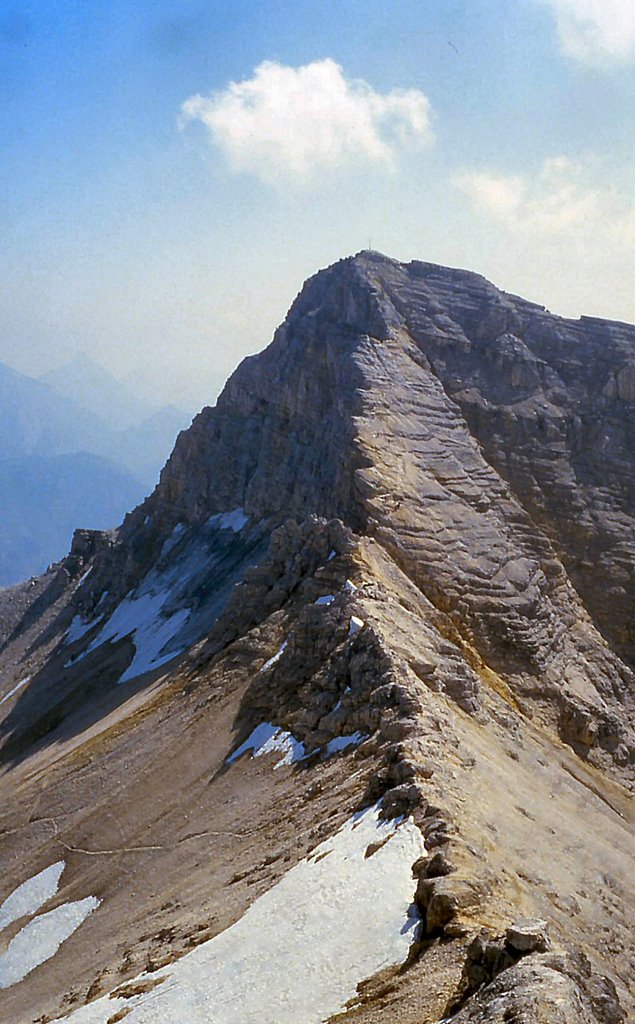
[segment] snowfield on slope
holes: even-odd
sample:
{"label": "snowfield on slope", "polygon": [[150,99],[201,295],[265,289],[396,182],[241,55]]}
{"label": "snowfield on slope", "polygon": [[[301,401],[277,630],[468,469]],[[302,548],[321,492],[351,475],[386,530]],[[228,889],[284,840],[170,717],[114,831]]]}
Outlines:
{"label": "snowfield on slope", "polygon": [[4,901],[0,907],[0,931],[21,917],[35,913],[45,902],[57,893],[60,878],[65,866],[65,862],[60,860],[28,879],[16,888]]}
{"label": "snowfield on slope", "polygon": [[88,648],[86,654],[109,641],[116,641],[132,635],[135,651],[133,659],[120,677],[119,683],[124,683],[169,661],[181,652],[181,648],[171,644],[191,614],[189,608],[179,610],[167,616],[163,614],[163,608],[172,594],[166,590],[153,593],[149,589],[140,591],[135,595],[128,595],[117,607],[106,624]]}
{"label": "snowfield on slope", "polygon": [[[239,508],[209,518],[204,526],[189,531],[182,523],[177,524],[163,545],[158,562],[137,585],[116,606],[87,647],[69,660],[64,667],[71,668],[102,646],[130,637],[134,650],[133,659],[117,680],[121,684],[160,667],[185,651],[188,646],[205,634],[228,598],[233,586],[245,571],[241,561],[239,535],[249,521],[243,510]],[[76,614],[67,630],[65,644],[77,643],[104,619],[103,614],[89,621]],[[238,552],[231,571],[227,572],[227,553],[233,546]]]}
{"label": "snowfield on slope", "polygon": [[62,944],[101,903],[93,895],[81,900],[62,904],[49,912],[33,917],[36,912],[57,893],[60,879],[65,867],[65,863],[62,859],[28,879],[15,889],[4,901],[0,907],[0,932],[22,917],[31,916],[30,920],[20,929],[0,955],[0,991],[17,983],[38,966],[56,954]]}
{"label": "snowfield on slope", "polygon": [[[127,1010],[126,1024],[285,1024],[320,1024],[356,995],[356,984],[387,966],[403,962],[414,937],[418,920],[411,908],[413,889],[411,864],[425,852],[422,836],[412,821],[380,821],[378,805],[354,816],[331,838],[318,846],[250,907],[237,923],[159,972],[141,976],[163,981],[154,990],[128,998],[105,996],[59,1020],[79,1024],[103,1024],[120,1011]],[[364,857],[369,843],[386,840],[370,857]]]}
{"label": "snowfield on slope", "polygon": [[304,745],[288,732],[270,723],[266,722],[257,726],[250,735],[226,760],[226,764],[230,765],[249,750],[255,758],[275,751],[280,752],[283,756],[274,766],[274,770],[286,764],[292,764],[301,761],[306,755]]}

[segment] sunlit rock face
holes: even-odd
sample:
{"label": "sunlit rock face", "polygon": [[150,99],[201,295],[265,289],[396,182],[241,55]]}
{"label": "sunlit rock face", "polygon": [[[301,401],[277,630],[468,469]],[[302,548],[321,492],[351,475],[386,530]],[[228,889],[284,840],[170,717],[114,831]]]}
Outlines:
{"label": "sunlit rock face", "polygon": [[502,292],[478,275],[418,262],[403,265],[374,253],[363,253],[316,275],[305,286],[267,351],[244,361],[228,383],[215,409],[204,410],[177,444],[149,507],[168,507],[181,518],[199,518],[213,510],[240,507],[259,520],[286,515],[338,517],[354,529],[376,536],[491,667],[512,675],[518,698],[532,700],[536,690],[558,689],[552,708],[561,735],[569,742],[627,765],[634,747],[621,725],[623,703],[631,706],[635,572],[635,408],[616,382],[627,381],[635,363],[635,334],[630,326],[587,318],[572,322],[552,315],[543,308]]}
{"label": "sunlit rock face", "polygon": [[[425,1020],[619,1023],[631,1008],[633,885],[628,817],[635,756],[633,657],[635,404],[632,400],[635,332],[627,325],[589,319],[565,321],[471,273],[364,252],[322,271],[306,283],[268,348],[239,365],[218,401],[181,434],[154,493],[112,533],[78,530],[69,556],[44,576],[0,594],[0,850],[7,907],[28,907],[0,931],[0,957],[8,956],[0,1015],[17,1022],[212,1019],[307,1024],[341,1011],[352,1024],[419,1024]],[[21,955],[38,917],[61,927],[37,945],[51,952],[33,964]],[[540,923],[541,945],[518,949],[508,938]],[[293,907],[301,908],[304,938],[297,931]],[[50,903],[36,912],[41,888]]]}

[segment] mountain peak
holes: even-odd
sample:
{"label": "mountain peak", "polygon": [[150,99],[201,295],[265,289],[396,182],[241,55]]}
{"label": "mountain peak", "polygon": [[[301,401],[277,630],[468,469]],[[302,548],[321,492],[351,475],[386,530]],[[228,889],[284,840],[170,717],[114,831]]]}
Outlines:
{"label": "mountain peak", "polygon": [[[79,1024],[91,997],[90,1019],[105,1024],[124,1011],[144,1019],[206,1021],[219,1015],[218,993],[242,1014],[241,992],[255,993],[253,1017],[270,1024],[326,1019],[337,1013],[379,1024],[400,1024],[407,1016],[469,1024],[552,1019],[555,999],[571,1024],[618,1024],[635,1004],[626,987],[635,911],[627,814],[635,764],[635,635],[631,611],[635,583],[635,329],[603,321],[567,321],[468,272],[364,251],[321,271],[306,282],[267,350],[242,362],[216,402],[181,433],[153,494],[113,533],[78,532],[70,555],[45,577],[0,597],[4,779],[2,824],[14,852],[7,876],[15,887],[59,865],[60,847],[69,854],[69,889],[88,900],[83,943],[71,944],[7,991],[8,1015],[16,1020],[55,1015]],[[280,1000],[279,964],[295,964]],[[337,930],[354,908],[355,934]],[[596,885],[599,864],[615,898]],[[362,980],[360,1004],[345,1010]]]}

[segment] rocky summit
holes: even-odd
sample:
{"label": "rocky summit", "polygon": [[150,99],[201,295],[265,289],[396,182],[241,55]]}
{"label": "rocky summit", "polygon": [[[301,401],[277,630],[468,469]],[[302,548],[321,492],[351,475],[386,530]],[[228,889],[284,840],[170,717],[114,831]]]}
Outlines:
{"label": "rocky summit", "polygon": [[573,322],[500,290],[477,274],[363,252],[320,272],[306,283],[268,348],[240,364],[214,407],[204,409],[180,436],[154,493],[111,533],[77,530],[69,555],[42,576],[0,592],[0,858],[0,1018],[13,1024],[69,1021],[75,1024],[369,1024],[619,1024],[635,1013],[635,886],[631,800],[635,769],[635,329],[625,324],[583,317]]}

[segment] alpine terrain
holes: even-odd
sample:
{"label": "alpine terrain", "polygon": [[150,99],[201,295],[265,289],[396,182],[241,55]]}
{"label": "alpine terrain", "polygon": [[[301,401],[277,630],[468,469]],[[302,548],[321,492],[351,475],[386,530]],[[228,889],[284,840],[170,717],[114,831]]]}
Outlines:
{"label": "alpine terrain", "polygon": [[217,401],[180,434],[155,491],[112,532],[76,530],[70,553],[42,576],[0,592],[0,1019],[14,1024],[69,1021],[75,1024],[437,1024],[619,1024],[635,1013],[635,885],[631,800],[635,769],[635,328],[597,319],[566,320],[495,287],[478,274],[363,252],[320,272],[306,283],[268,348],[240,364]]}

